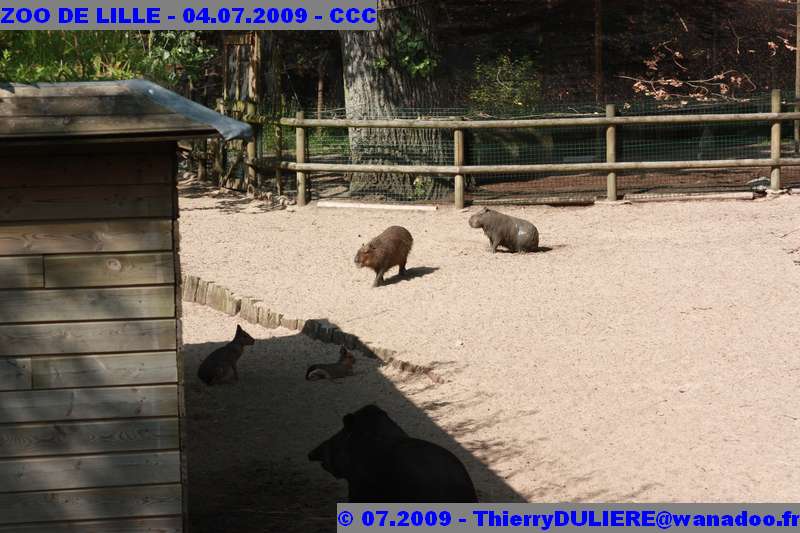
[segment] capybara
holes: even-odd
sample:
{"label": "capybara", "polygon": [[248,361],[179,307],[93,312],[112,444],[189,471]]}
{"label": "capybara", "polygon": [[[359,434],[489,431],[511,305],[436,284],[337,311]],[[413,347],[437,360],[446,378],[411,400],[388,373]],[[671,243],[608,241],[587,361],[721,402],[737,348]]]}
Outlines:
{"label": "capybara", "polygon": [[242,356],[245,346],[253,345],[255,341],[252,337],[239,326],[237,328],[234,339],[229,343],[211,353],[201,364],[198,370],[198,377],[207,385],[217,385],[230,381],[232,377],[236,382],[239,378],[237,368],[238,359]]}
{"label": "capybara", "polygon": [[537,251],[539,242],[539,234],[537,228],[530,222],[494,211],[484,207],[469,218],[469,225],[473,228],[482,228],[485,234],[489,239],[492,253],[496,252],[498,246],[502,246],[513,252],[523,253]]}
{"label": "capybara", "polygon": [[314,364],[308,367],[306,374],[306,380],[314,381],[324,379],[331,379],[331,380],[353,375],[353,366],[355,363],[355,356],[342,345],[340,348],[340,356],[337,362],[329,364]]}
{"label": "capybara", "polygon": [[404,275],[406,268],[406,261],[413,244],[413,238],[408,230],[400,226],[391,226],[359,249],[355,257],[355,263],[359,268],[367,267],[375,271],[376,276],[372,287],[378,287],[383,281],[384,272],[395,266],[399,266],[399,274]]}
{"label": "capybara", "polygon": [[445,502],[462,503],[477,502],[477,495],[470,477],[465,467],[453,453],[431,442],[409,437],[383,410],[374,405],[369,405],[343,417],[344,428],[309,453],[309,460],[321,463],[322,467],[338,479],[348,480],[349,502],[376,502],[380,503],[403,502],[423,503],[432,502]]}

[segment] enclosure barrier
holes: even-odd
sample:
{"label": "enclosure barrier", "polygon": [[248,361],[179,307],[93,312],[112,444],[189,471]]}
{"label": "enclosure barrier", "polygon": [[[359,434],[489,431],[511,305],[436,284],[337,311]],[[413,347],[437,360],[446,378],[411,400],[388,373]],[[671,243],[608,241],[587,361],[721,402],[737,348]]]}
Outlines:
{"label": "enclosure barrier", "polygon": [[[282,118],[279,124],[296,128],[296,162],[278,161],[277,168],[298,172],[298,204],[304,205],[307,199],[305,172],[320,172],[434,174],[454,176],[454,206],[459,209],[464,207],[464,176],[470,174],[492,174],[550,172],[575,172],[598,171],[607,172],[607,199],[617,200],[617,172],[633,170],[672,170],[715,169],[749,167],[767,167],[771,168],[770,189],[777,192],[781,187],[781,166],[800,166],[800,158],[781,158],[781,122],[800,120],[800,112],[781,113],[781,91],[776,89],[771,92],[771,113],[748,113],[640,116],[624,117],[616,116],[614,104],[606,106],[606,117],[523,119],[474,121],[448,119],[305,119],[300,111],[294,119]],[[645,125],[710,124],[732,122],[771,122],[770,157],[757,159],[736,159],[616,162],[616,131],[618,126]],[[358,128],[449,129],[454,131],[454,165],[407,165],[306,163],[305,131],[307,127],[326,128]],[[606,163],[570,163],[499,165],[464,165],[464,129],[507,129],[596,126],[606,128]]]}

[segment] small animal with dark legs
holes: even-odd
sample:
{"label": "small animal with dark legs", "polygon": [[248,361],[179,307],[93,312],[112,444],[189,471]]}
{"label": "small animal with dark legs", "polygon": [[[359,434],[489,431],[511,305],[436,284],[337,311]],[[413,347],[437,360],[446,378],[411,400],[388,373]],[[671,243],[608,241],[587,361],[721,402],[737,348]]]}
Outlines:
{"label": "small animal with dark legs", "polygon": [[458,458],[445,448],[427,441],[409,437],[383,410],[374,405],[369,405],[343,417],[344,428],[309,453],[309,461],[320,462],[323,468],[337,478],[348,480],[349,502],[389,503],[394,502],[440,502],[463,503],[477,502],[477,495],[467,470]]}
{"label": "small animal with dark legs", "polygon": [[399,267],[400,276],[405,275],[407,258],[413,244],[413,238],[408,230],[400,226],[391,226],[359,249],[355,257],[355,263],[359,268],[367,267],[375,271],[376,276],[372,287],[380,286],[384,281],[383,277],[386,271],[395,266]]}
{"label": "small animal with dark legs", "polygon": [[537,228],[530,222],[485,208],[481,210],[470,217],[469,224],[472,228],[482,228],[485,234],[489,238],[492,254],[497,251],[498,246],[502,246],[512,252],[522,253],[538,251],[539,235]]}
{"label": "small animal with dark legs", "polygon": [[353,375],[353,366],[355,363],[355,356],[343,346],[340,346],[340,358],[336,363],[324,364],[314,364],[308,367],[306,374],[306,380],[313,381],[325,379],[333,380]]}
{"label": "small animal with dark legs", "polygon": [[235,336],[231,342],[211,353],[201,364],[198,370],[198,377],[207,385],[212,386],[232,381],[238,381],[239,377],[237,367],[238,360],[242,355],[245,347],[254,344],[255,340],[238,325]]}

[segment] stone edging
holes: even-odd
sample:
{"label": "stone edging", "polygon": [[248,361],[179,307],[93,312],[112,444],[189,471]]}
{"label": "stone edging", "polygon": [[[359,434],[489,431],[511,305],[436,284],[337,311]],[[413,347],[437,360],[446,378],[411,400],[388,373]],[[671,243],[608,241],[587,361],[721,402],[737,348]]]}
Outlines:
{"label": "stone edging", "polygon": [[256,298],[239,296],[229,289],[212,281],[207,281],[192,275],[182,274],[181,279],[182,300],[203,305],[232,316],[239,316],[248,322],[270,329],[281,327],[302,333],[316,340],[345,346],[349,349],[360,351],[364,354],[402,371],[414,374],[423,374],[436,383],[445,383],[444,379],[433,372],[431,368],[396,359],[396,351],[378,347],[363,341],[357,336],[343,331],[326,320],[313,319],[309,320],[290,318],[270,308],[267,304]]}

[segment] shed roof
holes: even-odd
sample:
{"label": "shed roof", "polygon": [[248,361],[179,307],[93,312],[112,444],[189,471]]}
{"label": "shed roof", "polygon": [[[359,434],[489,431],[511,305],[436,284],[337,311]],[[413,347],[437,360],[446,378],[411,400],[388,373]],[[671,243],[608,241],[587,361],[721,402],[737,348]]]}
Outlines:
{"label": "shed roof", "polygon": [[0,82],[0,140],[50,140],[75,138],[88,139],[122,138],[129,139],[175,139],[221,135],[226,140],[252,138],[252,128],[247,124],[222,115],[149,81],[136,79],[132,80],[100,82],[51,83],[30,85]]}

